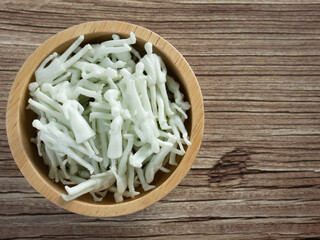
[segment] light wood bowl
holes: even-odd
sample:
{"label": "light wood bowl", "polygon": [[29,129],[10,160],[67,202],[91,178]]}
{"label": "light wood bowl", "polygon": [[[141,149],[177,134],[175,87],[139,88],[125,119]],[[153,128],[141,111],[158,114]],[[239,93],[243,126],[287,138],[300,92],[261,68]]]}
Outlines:
{"label": "light wood bowl", "polygon": [[[174,47],[160,36],[149,30],[139,26],[123,22],[113,21],[101,21],[97,22],[90,22],[74,26],[60,32],[49,39],[36,49],[23,65],[16,77],[11,90],[7,106],[6,123],[8,140],[13,157],[20,170],[29,183],[41,194],[49,200],[59,206],[72,212],[84,215],[100,217],[115,216],[132,213],[145,208],[161,199],[177,186],[190,169],[198,153],[202,139],[204,124],[204,114],[202,94],[195,75],[185,59]],[[62,53],[76,39],[83,34],[86,42],[95,43],[110,39],[114,32],[122,37],[128,37],[131,31],[135,33],[137,40],[136,48],[144,55],[143,45],[148,41],[153,44],[154,51],[162,57],[168,69],[169,74],[174,76],[180,83],[186,98],[191,104],[191,108],[188,113],[189,117],[186,123],[192,145],[188,147],[184,156],[177,159],[179,166],[169,166],[171,173],[157,173],[153,183],[156,187],[152,191],[144,192],[140,189],[141,194],[132,199],[128,198],[121,203],[115,203],[111,195],[101,202],[94,202],[89,194],[69,202],[64,201],[61,196],[65,191],[63,185],[54,182],[48,178],[48,169],[44,164],[42,158],[38,156],[35,144],[31,143],[30,138],[35,137],[36,133],[31,124],[32,120],[36,117],[30,110],[26,110],[27,102],[29,97],[28,83],[35,81],[34,72],[46,57],[54,52]]]}

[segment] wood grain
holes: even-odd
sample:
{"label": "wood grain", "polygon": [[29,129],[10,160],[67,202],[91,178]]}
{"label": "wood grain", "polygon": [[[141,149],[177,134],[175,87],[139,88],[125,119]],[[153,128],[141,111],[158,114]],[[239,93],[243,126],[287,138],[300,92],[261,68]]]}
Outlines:
{"label": "wood grain", "polygon": [[[187,0],[165,1],[5,1],[0,2],[0,78],[1,82],[0,99],[0,187],[0,238],[19,239],[35,237],[45,239],[59,238],[68,239],[136,238],[141,239],[301,239],[320,238],[320,79],[320,1],[287,0],[283,1],[197,1]],[[122,20],[143,26],[159,34],[175,46],[186,58],[197,76],[204,97],[205,111],[205,128],[202,146],[192,169],[177,188],[157,204],[135,214],[112,218],[90,218],[69,213],[57,207],[38,194],[24,179],[12,159],[5,134],[5,115],[6,103],[13,80],[24,61],[40,44],[57,32],[76,24],[94,20]]]}

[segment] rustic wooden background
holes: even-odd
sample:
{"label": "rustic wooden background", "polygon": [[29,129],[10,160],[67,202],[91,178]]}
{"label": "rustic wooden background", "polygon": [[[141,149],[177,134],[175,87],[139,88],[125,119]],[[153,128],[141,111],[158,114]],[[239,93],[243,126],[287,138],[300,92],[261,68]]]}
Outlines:
{"label": "rustic wooden background", "polygon": [[[14,1],[0,0],[0,7],[0,182],[0,238],[6,239],[51,238],[100,239],[104,238],[121,239],[125,238],[174,239],[274,239],[320,238],[320,1],[200,1],[186,0],[164,1],[104,1],[100,0],[68,1],[57,0],[35,1]],[[73,25],[94,20],[118,20],[127,21],[151,29],[172,43],[186,58],[196,74],[204,96],[205,112],[205,126],[204,137],[200,152],[191,171],[177,188],[161,201],[142,211],[130,215],[113,218],[96,218],[80,216],[61,209],[38,194],[25,180],[15,165],[7,142],[5,126],[5,112],[8,95],[15,76],[26,58],[43,42],[54,34]]]}

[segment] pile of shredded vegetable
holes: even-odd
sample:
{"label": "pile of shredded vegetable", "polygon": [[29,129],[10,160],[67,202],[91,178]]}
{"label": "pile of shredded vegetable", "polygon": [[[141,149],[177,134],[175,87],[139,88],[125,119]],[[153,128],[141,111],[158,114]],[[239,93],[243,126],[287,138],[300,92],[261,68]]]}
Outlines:
{"label": "pile of shredded vegetable", "polygon": [[65,185],[66,194],[62,195],[63,199],[69,201],[89,192],[95,201],[100,201],[106,196],[107,192],[112,192],[116,202],[122,202],[124,197],[133,197],[139,194],[135,189],[141,185],[143,190],[147,191],[153,188],[152,182],[158,170],[169,172],[164,166],[168,163],[176,166],[176,155],[181,155],[185,153],[184,145],[191,145],[183,122],[188,118],[186,111],[190,108],[190,104],[184,100],[184,96],[179,89],[179,85],[172,77],[168,76],[165,64],[159,56],[154,53],[150,41],[145,44],[146,53],[143,57],[131,46],[137,42],[135,36],[132,32],[129,38],[123,39],[114,34],[110,40],[97,44],[80,46],[85,36],[81,36],[61,55],[54,53],[46,58],[35,72],[36,81],[29,84],[30,96],[27,108],[33,110],[39,117],[32,122],[33,127],[37,129],[37,136],[32,140],[37,146],[39,154],[49,168],[49,178]]}

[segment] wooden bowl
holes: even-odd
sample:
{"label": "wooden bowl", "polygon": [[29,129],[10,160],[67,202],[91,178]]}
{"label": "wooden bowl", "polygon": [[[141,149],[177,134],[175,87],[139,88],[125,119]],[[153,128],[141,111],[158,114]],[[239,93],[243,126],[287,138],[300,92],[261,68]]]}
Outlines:
{"label": "wooden bowl", "polygon": [[[38,47],[26,61],[18,73],[11,90],[8,102],[6,118],[7,135],[12,154],[18,167],[29,183],[41,194],[52,202],[65,209],[78,214],[100,217],[115,216],[132,213],[145,208],[161,199],[177,186],[190,169],[198,153],[203,135],[204,119],[203,98],[196,77],[185,59],[173,46],[161,37],[149,30],[139,26],[123,22],[113,21],[100,21],[98,22],[89,22],[71,27],[55,35]],[[152,43],[155,52],[162,57],[168,69],[169,74],[179,81],[186,98],[191,103],[191,108],[188,113],[189,117],[186,123],[192,145],[188,147],[184,156],[177,159],[179,166],[169,166],[171,173],[157,173],[153,183],[156,187],[152,191],[144,192],[132,199],[126,199],[121,203],[115,203],[112,196],[108,196],[101,202],[94,202],[89,194],[69,202],[63,200],[61,196],[65,192],[63,184],[57,184],[48,178],[48,169],[44,164],[42,158],[38,156],[35,144],[31,143],[30,138],[35,137],[36,133],[31,124],[32,120],[36,117],[30,110],[26,110],[27,102],[29,97],[28,83],[35,81],[34,72],[45,58],[54,52],[62,53],[76,39],[83,34],[86,42],[95,43],[110,39],[113,33],[119,34],[122,38],[127,37],[131,31],[135,33],[137,40],[136,48],[144,55],[143,45],[148,41]]]}

